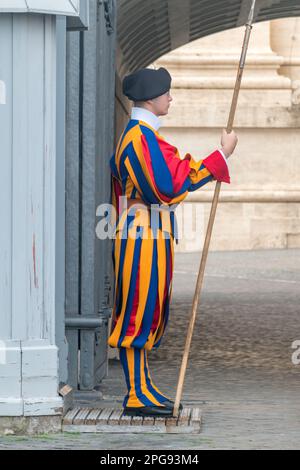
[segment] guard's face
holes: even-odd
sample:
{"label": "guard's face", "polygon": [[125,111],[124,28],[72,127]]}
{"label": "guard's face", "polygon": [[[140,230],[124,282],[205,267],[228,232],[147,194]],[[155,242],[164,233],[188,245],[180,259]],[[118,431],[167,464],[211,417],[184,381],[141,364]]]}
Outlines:
{"label": "guard's face", "polygon": [[172,99],[173,99],[171,95],[170,90],[165,93],[164,94],[157,97],[152,100],[151,99],[152,103],[156,115],[160,116],[168,114],[168,111],[171,104]]}

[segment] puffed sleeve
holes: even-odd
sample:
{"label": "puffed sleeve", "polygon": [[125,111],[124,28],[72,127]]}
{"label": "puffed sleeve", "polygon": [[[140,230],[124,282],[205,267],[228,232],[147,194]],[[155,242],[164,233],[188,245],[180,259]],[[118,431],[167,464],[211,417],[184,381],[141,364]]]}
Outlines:
{"label": "puffed sleeve", "polygon": [[193,191],[206,184],[205,177],[208,171],[210,175],[210,181],[215,180],[222,182],[230,183],[230,177],[225,155],[219,150],[215,150],[215,151],[205,158],[196,162],[189,153],[184,157],[190,159],[190,163],[191,171],[189,177],[192,183],[188,191]]}
{"label": "puffed sleeve", "polygon": [[219,181],[230,182],[227,164],[219,151],[217,150],[204,159],[197,161],[189,154],[186,154],[184,158],[181,158],[177,148],[169,143],[161,136],[156,134],[150,129],[145,127],[142,134],[134,139],[131,146],[127,149],[127,156],[124,162],[130,177],[140,193],[144,201],[148,203],[171,204],[178,203],[186,197],[189,191],[193,191],[213,180],[214,178]]}

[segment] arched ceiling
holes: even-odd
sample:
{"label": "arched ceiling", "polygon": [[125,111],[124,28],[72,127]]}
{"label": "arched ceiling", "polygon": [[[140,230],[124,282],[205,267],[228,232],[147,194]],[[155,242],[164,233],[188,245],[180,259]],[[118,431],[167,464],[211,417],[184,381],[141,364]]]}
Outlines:
{"label": "arched ceiling", "polygon": [[[163,55],[187,43],[202,37],[224,30],[241,26],[246,23],[251,5],[253,0],[117,0],[118,57],[117,64],[119,73],[122,78],[127,73],[149,65]],[[300,16],[300,0],[256,0],[255,17],[254,22],[258,22],[285,17]]]}

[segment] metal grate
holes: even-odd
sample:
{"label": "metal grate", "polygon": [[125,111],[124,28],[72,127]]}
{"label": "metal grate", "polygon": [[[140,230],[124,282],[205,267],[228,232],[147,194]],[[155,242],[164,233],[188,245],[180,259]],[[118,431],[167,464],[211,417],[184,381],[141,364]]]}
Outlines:
{"label": "metal grate", "polygon": [[77,407],[67,412],[63,420],[63,431],[68,432],[89,432],[126,433],[175,433],[179,434],[183,433],[196,434],[200,433],[201,421],[202,414],[200,408],[194,408],[184,407],[180,412],[178,417],[170,417],[166,418],[158,417],[132,417],[123,415],[123,408],[89,408]]}

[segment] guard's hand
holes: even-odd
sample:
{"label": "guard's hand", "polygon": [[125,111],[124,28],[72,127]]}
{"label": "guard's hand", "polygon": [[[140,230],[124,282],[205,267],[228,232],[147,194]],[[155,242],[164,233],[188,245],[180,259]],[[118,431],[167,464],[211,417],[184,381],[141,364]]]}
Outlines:
{"label": "guard's hand", "polygon": [[226,129],[223,129],[222,132],[221,141],[222,149],[226,156],[228,158],[233,152],[234,151],[238,141],[238,139],[234,131],[233,130],[229,133],[227,133]]}

